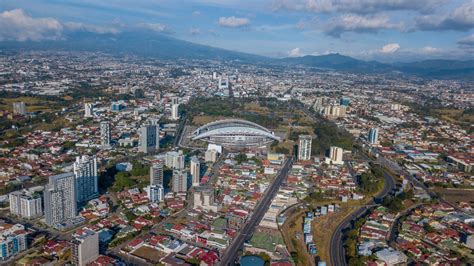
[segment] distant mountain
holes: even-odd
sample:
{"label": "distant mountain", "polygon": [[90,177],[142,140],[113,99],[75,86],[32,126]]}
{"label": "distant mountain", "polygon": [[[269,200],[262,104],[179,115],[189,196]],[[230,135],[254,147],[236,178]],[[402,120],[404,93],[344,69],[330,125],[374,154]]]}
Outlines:
{"label": "distant mountain", "polygon": [[467,61],[447,60],[428,60],[410,63],[387,64],[376,61],[365,61],[338,54],[332,54],[317,56],[308,56],[277,59],[202,45],[178,39],[151,31],[144,30],[140,31],[127,31],[116,34],[102,34],[87,32],[69,32],[60,40],[18,42],[14,41],[6,41],[0,42],[0,51],[42,50],[103,52],[118,55],[127,54],[173,60],[182,59],[202,59],[231,61],[235,63],[263,64],[277,67],[292,67],[298,65],[318,69],[324,69],[356,73],[399,73],[438,78],[462,78],[474,80],[474,60]]}
{"label": "distant mountain", "polygon": [[88,32],[76,32],[67,34],[60,40],[14,42],[16,41],[0,42],[0,50],[37,50],[82,51],[98,51],[113,54],[132,54],[140,56],[156,57],[163,59],[199,59],[232,60],[248,62],[263,62],[268,61],[268,58],[256,55],[237,52],[193,43],[178,39],[151,31],[144,30],[142,31],[128,31],[115,34],[100,34]]}
{"label": "distant mountain", "polygon": [[392,66],[375,61],[365,61],[356,59],[351,57],[338,54],[327,54],[329,55],[311,56],[311,55],[300,57],[283,58],[279,61],[287,64],[292,65],[292,64],[324,69],[331,69],[344,71],[363,72],[383,72],[390,71],[394,70]]}
{"label": "distant mountain", "polygon": [[424,76],[432,77],[449,78],[463,78],[474,79],[474,60],[468,60],[464,61],[456,60],[446,60],[439,59],[435,60],[426,60],[417,62],[409,63],[400,63],[392,64],[404,73],[408,74]]}
{"label": "distant mountain", "polygon": [[288,58],[281,59],[281,62],[291,65],[293,64],[325,69],[331,69],[341,71],[365,73],[401,73],[426,77],[437,78],[457,78],[474,79],[474,60],[461,61],[459,60],[427,60],[409,63],[400,63],[388,64],[375,61],[368,61],[360,60],[350,57],[338,54],[331,54],[319,56],[308,56]]}

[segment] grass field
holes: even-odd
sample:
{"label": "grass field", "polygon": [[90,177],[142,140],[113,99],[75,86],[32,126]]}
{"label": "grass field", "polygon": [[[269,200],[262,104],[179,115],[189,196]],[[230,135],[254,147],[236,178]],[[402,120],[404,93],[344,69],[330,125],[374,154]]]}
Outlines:
{"label": "grass field", "polygon": [[289,214],[288,218],[281,228],[281,231],[288,250],[291,254],[292,252],[296,253],[296,261],[294,257],[293,259],[297,266],[315,265],[314,261],[311,255],[307,251],[303,236],[303,217],[305,210],[303,209],[296,209],[293,213]]}
{"label": "grass field", "polygon": [[54,111],[51,107],[55,105],[55,102],[51,101],[47,101],[33,97],[19,97],[15,98],[1,98],[1,100],[0,109],[12,111],[14,102],[25,102],[27,111],[30,112],[38,111],[49,112]]}
{"label": "grass field", "polygon": [[260,248],[273,252],[277,244],[278,245],[284,245],[284,243],[283,238],[279,232],[280,231],[268,230],[259,228],[253,235],[250,241],[250,243],[253,247]]}
{"label": "grass field", "polygon": [[445,189],[447,188],[436,187],[434,190],[435,192],[440,194],[442,198],[443,198],[453,204],[457,204],[460,202],[467,202],[471,204],[471,206],[474,205],[474,189],[459,189],[453,188]]}
{"label": "grass field", "polygon": [[351,213],[355,211],[360,207],[352,206],[341,207],[341,209],[337,212],[333,213],[314,219],[312,225],[313,240],[316,245],[317,250],[321,260],[329,263],[330,253],[329,255],[330,247],[330,243],[332,235],[338,225]]}
{"label": "grass field", "polygon": [[142,246],[132,253],[134,255],[141,258],[146,259],[146,260],[155,264],[159,263],[159,260],[167,254],[165,254],[163,253],[158,251],[155,249],[149,247],[143,246]]}

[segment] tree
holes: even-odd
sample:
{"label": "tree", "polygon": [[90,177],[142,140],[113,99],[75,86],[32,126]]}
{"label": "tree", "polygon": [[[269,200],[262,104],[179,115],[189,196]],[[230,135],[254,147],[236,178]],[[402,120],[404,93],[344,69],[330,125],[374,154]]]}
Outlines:
{"label": "tree", "polygon": [[239,153],[235,158],[238,164],[243,164],[241,163],[247,161],[247,155],[244,153]]}

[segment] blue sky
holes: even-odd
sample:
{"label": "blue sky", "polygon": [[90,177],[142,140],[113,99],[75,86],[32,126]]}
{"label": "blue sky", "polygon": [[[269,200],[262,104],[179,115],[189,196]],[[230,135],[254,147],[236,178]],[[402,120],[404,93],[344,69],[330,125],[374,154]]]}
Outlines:
{"label": "blue sky", "polygon": [[383,61],[408,61],[429,58],[443,58],[474,59],[474,0],[304,0],[240,0],[195,0],[189,1],[143,0],[3,0],[0,3],[0,40],[39,41],[45,39],[60,39],[65,31],[85,30],[103,33],[116,33],[144,28],[170,35],[176,38],[227,49],[275,57],[317,55],[335,52],[363,59],[375,59]]}

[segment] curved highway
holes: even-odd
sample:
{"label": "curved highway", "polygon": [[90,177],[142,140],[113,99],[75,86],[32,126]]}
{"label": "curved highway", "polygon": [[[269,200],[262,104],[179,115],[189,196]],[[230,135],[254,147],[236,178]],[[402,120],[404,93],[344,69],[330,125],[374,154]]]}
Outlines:
{"label": "curved highway", "polygon": [[[331,238],[330,245],[330,257],[331,265],[336,266],[347,265],[343,240],[343,230],[349,227],[351,222],[357,219],[361,216],[371,207],[377,202],[373,199],[365,204],[365,205],[348,216],[340,223],[333,234]],[[385,181],[383,190],[374,198],[380,199],[386,197],[395,187],[395,180],[388,172],[384,171],[384,177]]]}

